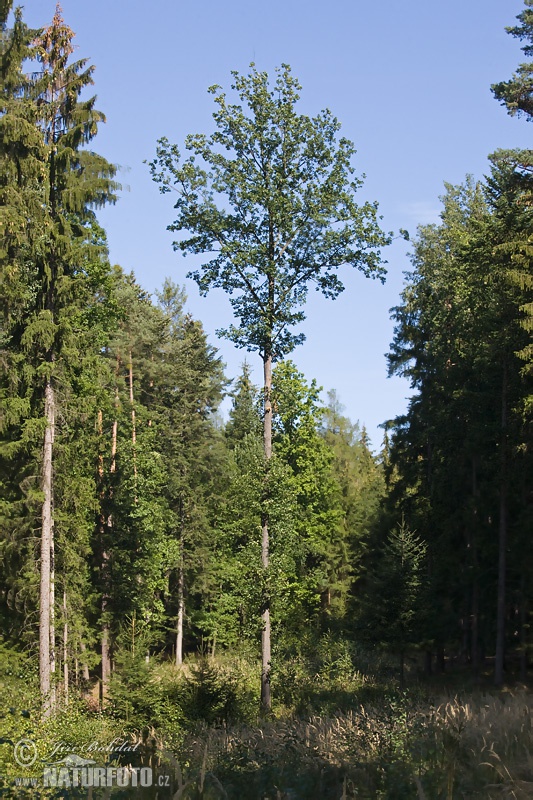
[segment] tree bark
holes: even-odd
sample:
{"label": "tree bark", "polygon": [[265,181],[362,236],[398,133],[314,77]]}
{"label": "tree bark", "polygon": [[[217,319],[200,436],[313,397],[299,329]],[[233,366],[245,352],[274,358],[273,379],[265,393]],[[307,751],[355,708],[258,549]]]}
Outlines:
{"label": "tree bark", "polygon": [[87,689],[90,679],[90,675],[86,657],[86,652],[87,648],[84,642],[80,640],[79,645],[82,656],[81,657],[81,667],[82,677],[85,683]]}
{"label": "tree bark", "polygon": [[[262,626],[261,649],[262,662],[261,685],[261,706],[264,711],[271,711],[271,690],[270,683],[271,661],[271,631],[269,590],[265,586],[262,609]],[[266,353],[264,359],[264,440],[265,480],[268,481],[268,464],[272,455],[272,410],[271,397],[272,375],[272,354]],[[262,564],[266,579],[268,578],[269,556],[269,519],[267,510],[263,510],[262,517],[262,546],[261,550]]]}
{"label": "tree bark", "polygon": [[506,559],[507,537],[507,365],[505,361],[503,368],[502,389],[501,418],[500,458],[500,491],[499,514],[498,555],[498,575],[496,629],[496,647],[494,680],[495,686],[502,686],[504,678],[505,639],[506,589]]}
{"label": "tree bark", "polygon": [[[56,644],[55,621],[55,542],[53,532],[52,534],[50,548],[50,662],[51,684],[50,691],[51,707],[56,708],[56,684],[55,680],[56,666]],[[52,518],[53,516],[53,495],[52,497]],[[53,488],[53,476],[52,478],[52,490]]]}
{"label": "tree bark", "polygon": [[180,556],[180,564],[178,570],[178,608],[176,634],[176,665],[179,666],[183,663],[183,641],[184,619],[184,582],[183,563]]}
{"label": "tree bark", "polygon": [[528,653],[527,620],[528,615],[527,610],[526,579],[525,569],[522,564],[520,579],[519,604],[519,621],[520,643],[520,681],[525,684],[527,680]]}
{"label": "tree bark", "polygon": [[138,501],[137,492],[137,470],[136,447],[136,417],[133,386],[133,370],[132,351],[130,348],[129,353],[129,395],[131,410],[132,434],[132,450],[135,496],[134,500],[136,505]]}
{"label": "tree bark", "polygon": [[179,667],[183,662],[183,626],[185,615],[185,583],[184,560],[185,530],[185,505],[182,497],[180,497],[179,506],[180,524],[179,537],[180,553],[178,567],[178,616],[176,622],[176,666]]}
{"label": "tree bark", "polygon": [[[101,705],[105,706],[109,690],[109,686],[111,674],[111,633],[107,615],[109,603],[109,555],[103,542],[101,568],[104,583],[101,602],[102,617],[101,644]],[[118,420],[116,415],[112,426],[110,476],[116,472],[116,463],[118,428]],[[103,537],[106,529],[111,532],[113,525],[112,513],[108,513],[106,524],[102,524],[101,531]],[[118,387],[115,386],[115,412],[118,413],[119,399]],[[99,431],[103,436],[103,423],[101,411],[99,411]],[[116,376],[117,381],[120,367],[120,357],[117,355]],[[103,457],[99,464],[99,471],[103,479]],[[110,488],[110,499],[112,495],[112,488]]]}
{"label": "tree bark", "polygon": [[53,446],[55,431],[55,395],[52,383],[48,378],[45,388],[45,413],[46,427],[43,446],[43,457],[41,486],[44,497],[42,507],[40,582],[39,647],[40,690],[43,704],[43,715],[48,717],[53,707],[53,699],[51,691],[51,679],[53,651],[50,646],[51,628],[51,574],[53,554],[53,483],[52,479],[53,469]]}
{"label": "tree bark", "polygon": [[471,598],[471,662],[473,674],[477,680],[480,668],[479,647],[479,571],[477,545],[478,515],[477,461],[474,456],[472,463],[472,479],[473,511],[472,526],[470,543],[471,551],[472,577]]}
{"label": "tree bark", "polygon": [[69,695],[69,677],[68,654],[68,628],[67,605],[67,596],[65,588],[63,594],[63,697],[65,705],[68,705]]}

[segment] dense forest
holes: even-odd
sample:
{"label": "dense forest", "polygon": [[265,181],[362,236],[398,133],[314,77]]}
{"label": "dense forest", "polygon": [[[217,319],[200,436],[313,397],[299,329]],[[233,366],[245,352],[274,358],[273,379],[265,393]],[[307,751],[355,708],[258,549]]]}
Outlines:
{"label": "dense forest", "polygon": [[[212,87],[214,133],[190,135],[182,145],[160,138],[147,168],[174,211],[174,249],[195,256],[190,274],[203,294],[221,288],[229,297],[236,323],[220,333],[244,351],[241,374],[230,376],[199,321],[188,312],[185,290],[170,278],[151,296],[125,266],[112,265],[97,210],[119,199],[118,168],[91,148],[105,118],[92,94],[93,66],[74,57],[73,34],[58,7],[51,23],[32,31],[10,0],[1,0],[0,227],[1,328],[0,333],[0,684],[4,698],[0,736],[0,794],[5,797],[345,798],[533,797],[531,685],[533,566],[529,537],[533,524],[533,252],[532,151],[501,150],[489,155],[488,176],[446,186],[439,223],[418,226],[402,296],[392,312],[395,328],[388,358],[389,373],[406,377],[413,391],[406,414],[383,423],[383,444],[376,454],[365,429],[347,418],[334,390],[325,397],[313,377],[302,374],[289,356],[302,343],[305,300],[311,285],[332,301],[344,288],[337,268],[349,266],[383,282],[387,246],[395,234],[382,231],[377,203],[357,201],[362,181],[351,166],[354,148],[329,110],[308,118],[297,111],[301,87],[286,64],[272,78],[252,64],[248,75],[233,74],[232,102],[221,87]],[[503,112],[533,120],[533,65],[526,60],[510,79],[491,88]],[[507,30],[533,55],[533,0],[527,0],[516,25]],[[261,359],[264,380],[254,386],[251,360]],[[232,406],[225,418],[218,409],[228,396]]]}

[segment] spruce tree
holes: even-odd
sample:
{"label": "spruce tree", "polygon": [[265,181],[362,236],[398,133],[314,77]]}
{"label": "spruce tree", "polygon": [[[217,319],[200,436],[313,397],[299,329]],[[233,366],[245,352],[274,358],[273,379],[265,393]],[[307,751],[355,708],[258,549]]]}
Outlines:
{"label": "spruce tree", "polygon": [[[6,192],[9,219],[13,220],[3,251],[8,275],[20,274],[22,263],[26,272],[20,280],[26,300],[13,306],[20,311],[16,319],[12,313],[7,322],[8,350],[12,359],[25,360],[24,379],[7,392],[9,405],[24,399],[25,404],[19,415],[19,443],[41,427],[40,488],[42,494],[39,622],[40,684],[46,713],[53,704],[55,653],[54,485],[55,451],[60,430],[57,426],[59,388],[68,384],[68,368],[80,355],[76,352],[74,319],[77,303],[87,301],[81,287],[86,281],[93,265],[106,257],[105,245],[94,233],[94,208],[115,200],[117,184],[113,181],[116,169],[104,159],[84,147],[92,140],[103,117],[94,107],[95,99],[81,100],[80,95],[92,82],[93,69],[83,60],[71,63],[73,32],[65,25],[58,7],[51,25],[43,30],[32,42],[30,54],[39,61],[42,69],[30,79],[25,79],[11,96],[3,119],[5,135],[11,143],[4,162],[21,179],[14,182],[16,191]],[[32,416],[43,419],[37,426],[28,424]],[[34,170],[37,154],[41,157],[38,173]],[[24,227],[16,224],[24,217]]]}
{"label": "spruce tree", "polygon": [[363,629],[368,640],[381,646],[398,655],[401,687],[405,682],[405,655],[408,650],[421,644],[427,632],[425,619],[427,597],[426,588],[426,544],[402,522],[390,531],[379,555],[367,576],[362,619]]}
{"label": "spruce tree", "polygon": [[[533,65],[530,61],[520,64],[516,72],[510,80],[497,83],[492,86],[493,95],[507,108],[508,113],[512,115],[524,115],[530,119],[533,115]],[[524,9],[517,17],[520,24],[506,29],[508,33],[526,43],[522,48],[523,52],[530,58],[533,54],[533,0],[524,0]]]}

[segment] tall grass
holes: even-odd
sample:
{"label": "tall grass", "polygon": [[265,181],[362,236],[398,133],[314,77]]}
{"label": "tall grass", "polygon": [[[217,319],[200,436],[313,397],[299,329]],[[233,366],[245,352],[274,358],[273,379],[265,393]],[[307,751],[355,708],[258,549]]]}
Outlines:
{"label": "tall grass", "polygon": [[463,701],[459,698],[432,704],[416,700],[403,693],[346,713],[269,721],[258,726],[200,727],[186,737],[176,761],[187,765],[187,781],[182,780],[182,798],[220,798],[250,800],[265,798],[285,798],[293,800],[339,800],[343,798],[443,800],[458,798],[533,798],[533,735],[530,696],[523,692],[498,696],[480,696]]}

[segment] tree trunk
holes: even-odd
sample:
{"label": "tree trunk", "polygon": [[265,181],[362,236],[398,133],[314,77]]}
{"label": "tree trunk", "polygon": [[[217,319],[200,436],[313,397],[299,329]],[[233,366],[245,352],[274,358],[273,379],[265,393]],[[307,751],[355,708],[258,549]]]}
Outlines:
{"label": "tree trunk", "polygon": [[[56,684],[55,680],[56,666],[56,645],[55,622],[55,546],[54,535],[52,535],[50,546],[50,662],[51,684],[50,695],[52,708],[56,708]],[[52,499],[52,518],[53,516],[53,497]]]}
{"label": "tree trunk", "polygon": [[433,655],[431,650],[426,650],[424,658],[424,673],[426,677],[432,676],[433,671]]}
{"label": "tree trunk", "polygon": [[81,665],[82,678],[85,683],[87,689],[90,679],[90,675],[86,657],[86,646],[84,642],[80,640],[79,645],[82,656],[81,657]]}
{"label": "tree trunk", "polygon": [[[101,561],[101,572],[103,584],[101,603],[102,621],[100,645],[101,651],[101,669],[100,702],[104,707],[108,695],[111,672],[110,645],[110,629],[107,614],[109,602],[108,584],[109,578],[109,558],[105,542],[105,532],[112,529],[112,515],[105,516],[105,508],[102,508],[100,520],[100,534],[102,542]],[[112,428],[110,474],[114,474],[116,470],[116,462],[118,422],[115,417]],[[101,503],[104,504],[105,497],[104,478],[104,458],[100,452],[98,464],[98,473],[102,488],[100,494]],[[103,416],[100,409],[98,415],[98,428],[101,439],[103,436]],[[115,409],[118,409],[118,388],[115,388]],[[119,368],[119,362],[117,358],[117,377]]]}
{"label": "tree trunk", "polygon": [[185,511],[183,497],[180,497],[179,506],[180,521],[179,540],[179,546],[180,550],[178,568],[178,583],[177,587],[178,599],[178,608],[176,630],[176,665],[179,666],[183,663],[183,642],[184,620],[184,539]]}
{"label": "tree trunk", "polygon": [[183,557],[180,553],[180,561],[178,569],[178,608],[176,634],[176,665],[179,666],[183,663],[183,640],[184,618],[184,580]]}
{"label": "tree trunk", "polygon": [[477,459],[473,456],[472,465],[472,483],[473,505],[472,526],[470,542],[472,571],[471,602],[471,629],[470,654],[473,674],[477,681],[479,674],[480,665],[479,646],[479,580],[478,549],[478,499],[477,476]]}
{"label": "tree trunk", "polygon": [[50,647],[51,627],[51,576],[53,553],[53,491],[52,474],[53,444],[55,432],[55,393],[50,379],[48,379],[45,388],[45,413],[46,427],[43,448],[42,481],[41,486],[44,497],[42,507],[41,555],[40,574],[39,652],[40,689],[43,705],[43,712],[45,716],[49,715],[53,707],[53,699],[51,691],[51,672],[53,652]]}
{"label": "tree trunk", "polygon": [[63,594],[63,693],[65,706],[68,704],[69,696],[69,678],[68,655],[68,629],[67,606],[67,596],[65,588]]}
{"label": "tree trunk", "polygon": [[[270,711],[271,705],[270,673],[271,669],[271,637],[270,604],[269,590],[265,587],[262,608],[262,626],[261,649],[262,663],[261,686],[261,706],[264,711]],[[265,480],[268,482],[268,466],[272,453],[272,411],[271,396],[272,374],[272,357],[269,352],[264,358],[264,440]],[[267,511],[262,512],[262,546],[261,550],[263,571],[265,571],[265,580],[268,580],[269,554],[269,519]],[[268,484],[265,487],[268,493]]]}
{"label": "tree trunk", "polygon": [[527,679],[528,653],[527,620],[527,596],[525,591],[526,581],[525,571],[522,567],[520,582],[520,606],[519,613],[520,635],[520,678],[521,682],[526,683]]}
{"label": "tree trunk", "polygon": [[136,448],[136,417],[133,387],[133,369],[132,352],[130,348],[129,355],[129,395],[131,410],[132,434],[132,448],[133,468],[134,478],[135,496],[134,501],[136,505],[138,501],[137,494],[137,471]]}
{"label": "tree trunk", "polygon": [[405,654],[403,650],[401,650],[399,655],[400,677],[400,687],[402,690],[405,686]]}
{"label": "tree trunk", "polygon": [[494,680],[495,686],[502,686],[504,678],[505,634],[506,595],[506,558],[507,536],[507,364],[504,362],[502,384],[501,425],[500,452],[500,492],[499,515],[498,554],[498,574],[496,628],[496,647]]}

